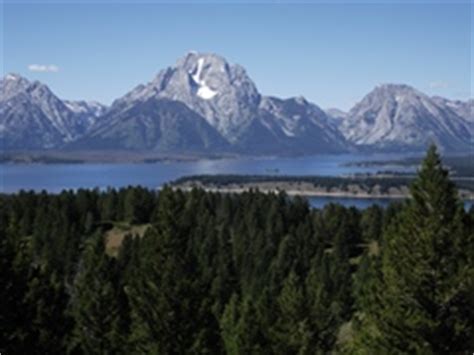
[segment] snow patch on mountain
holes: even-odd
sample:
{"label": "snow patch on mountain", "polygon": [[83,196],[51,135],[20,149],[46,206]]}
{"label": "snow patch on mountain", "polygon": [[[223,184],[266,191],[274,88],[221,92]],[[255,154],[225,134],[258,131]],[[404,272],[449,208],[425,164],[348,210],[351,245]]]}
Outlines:
{"label": "snow patch on mountain", "polygon": [[11,74],[7,74],[5,77],[6,80],[13,80],[15,81],[19,79],[18,76]]}
{"label": "snow patch on mountain", "polygon": [[208,86],[206,84],[205,80],[201,78],[202,71],[204,63],[204,58],[199,58],[197,64],[197,68],[196,73],[191,76],[193,80],[198,86],[197,95],[203,99],[206,100],[212,99],[218,92],[213,90]]}
{"label": "snow patch on mountain", "polygon": [[149,83],[138,86],[121,98],[117,99],[110,108],[95,102],[60,100],[44,85],[37,81],[31,82],[16,74],[7,74],[0,82],[0,137],[8,148],[59,148],[68,143],[91,137],[100,146],[110,145],[115,147],[123,139],[126,148],[152,148],[158,145],[162,148],[199,149],[218,146],[249,154],[305,154],[323,152],[341,152],[354,149],[356,145],[376,150],[420,150],[432,141],[449,150],[472,149],[474,132],[473,101],[458,101],[428,96],[407,85],[387,84],[377,87],[347,113],[336,109],[321,110],[318,106],[301,97],[286,99],[262,96],[242,66],[229,63],[223,58],[211,53],[199,53],[194,51],[187,54],[174,65],[163,70]]}
{"label": "snow patch on mountain", "polygon": [[204,85],[200,87],[197,92],[197,95],[203,99],[208,100],[213,98],[217,93],[217,91],[215,91]]}
{"label": "snow patch on mountain", "polygon": [[79,101],[63,100],[64,104],[73,112],[77,114],[85,115],[89,115],[94,117],[98,117],[102,115],[106,110],[106,106],[98,102],[94,101]]}
{"label": "snow patch on mountain", "polygon": [[282,130],[286,136],[290,137],[294,137],[295,135],[295,133],[286,127],[284,126],[282,126]]}

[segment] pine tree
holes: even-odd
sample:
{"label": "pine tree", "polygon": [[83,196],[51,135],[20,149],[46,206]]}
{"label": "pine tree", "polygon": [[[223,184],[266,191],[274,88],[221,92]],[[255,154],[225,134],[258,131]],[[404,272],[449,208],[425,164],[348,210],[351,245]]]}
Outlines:
{"label": "pine tree", "polygon": [[132,274],[125,288],[130,304],[130,310],[132,322],[131,327],[132,331],[129,340],[129,345],[133,353],[145,353],[161,354],[159,339],[160,338],[159,325],[162,321],[162,315],[156,303],[161,296],[161,291],[159,285],[160,271],[157,265],[156,252],[158,235],[155,228],[149,227],[145,233],[141,242]]}
{"label": "pine tree", "polygon": [[429,150],[416,179],[411,187],[412,198],[403,209],[398,217],[394,219],[384,236],[385,242],[383,253],[381,275],[374,290],[378,293],[370,298],[374,301],[364,310],[361,327],[355,341],[355,352],[363,354],[386,353],[413,353],[434,354],[467,353],[473,349],[474,323],[472,303],[474,271],[471,255],[474,236],[472,230],[466,231],[463,227],[463,219],[464,211],[453,183],[449,180],[448,173],[442,166],[441,160],[434,145]]}
{"label": "pine tree", "polygon": [[143,188],[139,187],[129,187],[125,193],[124,204],[124,219],[128,222],[132,224],[138,224],[143,223],[149,219],[153,203],[151,193],[147,190]]}
{"label": "pine tree", "polygon": [[143,257],[140,276],[129,289],[129,293],[134,321],[134,339],[141,352],[150,353],[186,353],[191,347],[201,320],[196,318],[201,301],[195,286],[199,279],[196,273],[197,266],[188,246],[189,230],[182,228],[181,211],[183,207],[183,199],[181,194],[166,188],[160,191],[159,204],[156,219],[156,224],[145,237],[143,244]]}
{"label": "pine tree", "polygon": [[294,271],[291,271],[284,283],[281,291],[277,299],[277,317],[273,332],[275,341],[273,342],[276,353],[295,354],[309,354],[310,350],[308,347],[310,341],[311,333],[308,320],[308,312],[306,302],[306,297],[303,286]]}
{"label": "pine tree", "polygon": [[220,324],[222,337],[226,354],[232,355],[263,354],[268,349],[265,345],[265,340],[258,317],[256,317],[256,308],[250,297],[245,296],[241,301],[235,293],[231,298],[224,311]]}
{"label": "pine tree", "polygon": [[233,294],[225,308],[220,322],[221,332],[221,336],[223,341],[226,354],[233,355],[237,355],[241,354],[240,349],[241,345],[240,344],[239,334],[237,332],[238,328],[239,316],[239,299],[237,294]]}
{"label": "pine tree", "polygon": [[116,325],[116,332],[119,338],[123,342],[122,353],[129,353],[128,342],[130,336],[132,323],[131,316],[130,304],[126,289],[133,279],[137,274],[137,253],[140,239],[138,236],[132,237],[131,235],[127,234],[123,240],[119,250],[117,258],[114,264],[114,287],[116,291],[116,299],[118,311],[118,321]]}
{"label": "pine tree", "polygon": [[109,221],[118,220],[117,216],[118,216],[117,210],[119,209],[118,202],[118,198],[117,193],[115,189],[108,189],[106,193],[102,195],[99,201],[100,216],[103,221]]}
{"label": "pine tree", "polygon": [[132,224],[138,223],[140,217],[139,212],[140,207],[139,204],[139,197],[137,189],[130,187],[127,191],[125,196],[124,203],[124,217],[126,221]]}
{"label": "pine tree", "polygon": [[66,337],[71,329],[72,322],[66,313],[66,309],[69,298],[66,293],[64,281],[46,264],[31,268],[29,279],[28,290],[25,299],[30,316],[29,321],[29,336],[27,341],[35,348],[35,353],[65,353],[66,349]]}
{"label": "pine tree", "polygon": [[326,252],[321,251],[313,260],[311,269],[305,281],[307,300],[308,304],[307,311],[309,335],[307,349],[313,349],[318,352],[327,353],[331,351],[336,340],[338,327],[343,323],[343,310],[345,306],[342,302],[348,295],[349,287],[343,283],[348,280],[341,280],[340,275],[346,275],[345,267],[341,270],[338,269],[338,264],[334,263],[334,258]]}
{"label": "pine tree", "polygon": [[80,269],[74,284],[72,310],[75,322],[75,327],[71,347],[80,349],[83,353],[92,354],[115,354],[120,353],[122,342],[118,330],[118,310],[117,299],[113,281],[113,267],[111,259],[105,252],[105,245],[103,236],[99,232],[87,241]]}
{"label": "pine tree", "polygon": [[3,353],[28,353],[31,347],[25,341],[28,335],[28,315],[25,309],[25,295],[27,291],[27,265],[24,261],[24,254],[28,254],[25,243],[21,240],[19,232],[20,228],[16,217],[10,216],[10,221],[7,227],[1,225],[2,232],[0,235],[0,341],[0,351]]}

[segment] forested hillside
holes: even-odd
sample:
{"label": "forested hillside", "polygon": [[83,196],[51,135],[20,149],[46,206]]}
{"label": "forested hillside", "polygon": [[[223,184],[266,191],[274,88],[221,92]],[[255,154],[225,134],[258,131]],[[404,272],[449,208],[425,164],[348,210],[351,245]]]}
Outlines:
{"label": "forested hillside", "polygon": [[196,189],[186,192],[165,188],[158,192],[135,187],[109,191],[89,190],[67,191],[57,194],[26,192],[0,196],[0,353],[5,354],[314,354],[318,353],[391,354],[409,353],[432,354],[471,353],[474,346],[474,209],[466,213],[433,147],[411,187],[412,199],[402,204],[393,204],[385,210],[375,206],[362,211],[331,204],[320,210],[312,210],[304,199],[253,191],[240,194],[218,194]]}

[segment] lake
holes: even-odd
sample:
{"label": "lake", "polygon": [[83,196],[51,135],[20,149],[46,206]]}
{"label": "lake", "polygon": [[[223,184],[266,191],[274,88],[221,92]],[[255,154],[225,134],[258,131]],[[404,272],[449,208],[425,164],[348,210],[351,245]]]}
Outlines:
{"label": "lake", "polygon": [[[58,192],[64,189],[122,187],[129,185],[139,185],[150,188],[157,188],[168,182],[187,175],[212,174],[304,175],[340,176],[350,174],[375,172],[379,170],[386,170],[406,171],[411,168],[397,166],[371,167],[364,167],[344,166],[348,163],[367,160],[395,160],[408,157],[402,154],[376,154],[372,155],[354,154],[342,154],[340,155],[323,155],[293,158],[242,158],[236,159],[202,160],[190,162],[172,162],[113,164],[88,163],[84,164],[0,164],[1,191],[7,193],[17,192],[22,189],[27,190]],[[388,203],[387,199],[347,199],[320,197],[310,199],[311,205],[319,207],[329,202],[340,202],[346,205],[352,205],[363,208],[373,203],[378,203],[384,205]]]}
{"label": "lake", "polygon": [[14,192],[21,189],[46,190],[52,192],[58,192],[64,189],[120,187],[131,185],[140,185],[150,188],[156,188],[168,182],[187,175],[212,174],[307,175],[337,176],[356,173],[373,172],[386,168],[392,170],[402,171],[403,167],[364,167],[344,166],[348,163],[367,160],[389,160],[406,157],[406,155],[388,154],[367,155],[357,154],[343,154],[339,155],[323,155],[295,158],[242,158],[236,159],[202,160],[190,162],[174,162],[107,164],[90,163],[82,164],[0,164],[0,174],[2,178],[2,192]]}

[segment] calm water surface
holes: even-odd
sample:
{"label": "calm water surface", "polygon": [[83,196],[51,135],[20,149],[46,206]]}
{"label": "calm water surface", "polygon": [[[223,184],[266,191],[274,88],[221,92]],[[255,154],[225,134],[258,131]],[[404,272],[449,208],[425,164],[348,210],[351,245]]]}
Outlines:
{"label": "calm water surface", "polygon": [[[247,174],[312,175],[338,176],[355,173],[372,172],[382,169],[381,167],[353,167],[343,166],[347,163],[368,160],[389,160],[402,158],[407,156],[391,154],[365,155],[345,154],[343,155],[325,155],[297,158],[254,158],[238,159],[204,160],[193,162],[161,162],[149,164],[142,163],[134,164],[0,164],[1,188],[2,192],[15,192],[21,189],[44,190],[52,192],[58,192],[64,189],[120,187],[131,185],[140,185],[150,188],[155,188],[183,176],[203,174]],[[401,170],[401,167],[382,167],[388,170]]]}
{"label": "calm water surface", "polygon": [[[401,199],[385,198],[357,198],[325,197],[308,197],[309,204],[314,208],[322,208],[326,205],[330,203],[337,203],[347,207],[355,207],[359,209],[365,209],[373,205],[378,205],[382,207],[387,207],[390,203],[398,201],[402,201]],[[474,206],[474,201],[470,200],[464,202],[464,206],[467,211]]]}
{"label": "calm water surface", "polygon": [[[296,158],[252,158],[238,159],[204,160],[193,162],[161,162],[149,164],[142,163],[132,164],[0,164],[0,191],[9,193],[21,190],[46,190],[50,192],[59,192],[64,189],[122,187],[129,185],[139,185],[150,188],[155,188],[183,176],[205,174],[308,175],[340,176],[349,174],[373,172],[380,170],[406,171],[414,168],[405,168],[396,166],[372,167],[347,167],[346,163],[369,160],[394,160],[408,157],[408,155],[396,154],[380,154],[372,155],[350,154],[341,155],[324,155]],[[388,205],[391,199],[364,199],[320,197],[312,197],[308,200],[313,207],[321,207],[330,202],[337,202],[347,206],[354,206],[360,208],[365,208],[375,203],[384,206]]]}

